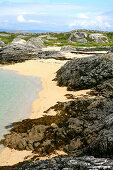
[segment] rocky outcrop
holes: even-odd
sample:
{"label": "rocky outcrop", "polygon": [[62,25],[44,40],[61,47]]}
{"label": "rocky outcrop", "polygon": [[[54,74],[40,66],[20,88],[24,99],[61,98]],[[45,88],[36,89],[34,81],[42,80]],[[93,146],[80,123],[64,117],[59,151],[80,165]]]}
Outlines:
{"label": "rocky outcrop", "polygon": [[0,63],[4,64],[5,63],[21,62],[26,60],[34,58],[38,52],[38,50],[25,46],[21,44],[15,43],[16,44],[11,44],[7,45],[4,47],[0,49]]}
{"label": "rocky outcrop", "polygon": [[82,58],[75,59],[66,63],[57,73],[56,80],[58,81],[58,85],[61,86],[67,86],[67,89],[70,90],[88,89],[93,87],[108,79],[113,78],[113,56],[111,55],[107,55],[107,54],[105,55],[97,56]]}
{"label": "rocky outcrop", "polygon": [[26,45],[29,47],[36,48],[43,48],[44,47],[44,43],[42,39],[38,37],[36,38],[31,38],[28,40]]}
{"label": "rocky outcrop", "polygon": [[7,45],[4,47],[0,49],[0,62],[2,63],[21,62],[26,60],[36,58],[34,59],[39,58],[43,58],[47,59],[51,58],[63,60],[63,59],[67,59],[63,56],[64,55],[59,52],[61,51],[44,51],[43,52],[42,47],[44,47],[43,41],[39,38],[32,38],[26,42],[26,41],[20,38],[15,38],[17,39],[14,39],[12,43]]}
{"label": "rocky outcrop", "polygon": [[68,40],[69,41],[81,43],[89,43],[93,42],[101,44],[102,43],[108,43],[109,41],[108,37],[101,33],[92,33],[87,31],[85,32],[81,32],[77,31],[79,32],[75,31],[77,32],[72,32],[72,33]]}
{"label": "rocky outcrop", "polygon": [[0,47],[4,47],[5,45],[5,43],[4,42],[0,40]]}
{"label": "rocky outcrop", "polygon": [[108,42],[108,38],[102,34],[98,34],[94,33],[96,34],[90,34],[89,36],[93,41],[94,39],[94,42],[102,44],[100,43],[107,43]]}
{"label": "rocky outcrop", "polygon": [[59,51],[63,52],[67,52],[76,51],[76,48],[70,45],[65,46],[61,47],[61,50]]}
{"label": "rocky outcrop", "polygon": [[[86,97],[75,99],[69,102],[60,102],[56,105],[51,108],[59,113],[55,116],[45,116],[41,118],[32,120],[33,119],[24,120],[21,122],[17,122],[13,124],[13,128],[11,129],[11,133],[5,136],[5,141],[1,141],[5,144],[3,145],[20,150],[26,149],[34,151],[39,153],[43,155],[51,153],[57,149],[61,149],[68,153],[68,156],[61,156],[46,160],[42,161],[36,160],[38,157],[33,162],[29,163],[25,163],[19,164],[14,167],[8,167],[6,168],[23,169],[39,169],[50,168],[63,169],[67,168],[76,169],[107,169],[111,170],[113,167],[113,160],[108,158],[113,158],[113,136],[112,138],[113,130],[113,83],[113,79],[110,79],[92,89],[88,97]],[[95,95],[99,97],[97,97],[89,98],[91,95]],[[81,155],[90,155],[86,156],[79,157]],[[1,167],[2,169],[7,167]]]}
{"label": "rocky outcrop", "polygon": [[15,133],[12,135],[7,135],[6,139],[5,140],[4,145],[5,145],[12,148],[22,150],[35,150],[35,148],[36,148],[40,145],[39,141],[40,141],[44,138],[44,134],[46,130],[49,127],[42,125],[39,125],[35,126],[26,132],[29,134],[23,133],[21,134]]}
{"label": "rocky outcrop", "polygon": [[74,41],[82,43],[87,43],[86,36],[87,38],[87,33],[83,32],[74,32],[76,33],[72,33],[68,40],[70,41]]}
{"label": "rocky outcrop", "polygon": [[28,36],[23,35],[19,35],[16,37],[21,38],[26,38]]}
{"label": "rocky outcrop", "polygon": [[54,51],[56,50],[50,51],[42,51],[40,50],[37,55],[38,58],[50,59],[51,58],[58,60],[58,59],[61,60],[66,60],[66,59],[62,53],[59,52],[61,51]]}
{"label": "rocky outcrop", "polygon": [[109,53],[113,53],[113,48],[112,46],[109,50]]}
{"label": "rocky outcrop", "polygon": [[52,170],[112,170],[113,168],[113,160],[109,159],[105,159],[105,158],[102,159],[91,157],[86,156],[82,157],[77,157],[67,156],[69,157],[64,156],[60,156],[51,159],[43,160],[37,160],[33,161],[26,163],[28,162],[21,164],[23,165],[19,164],[17,165],[12,167],[2,167],[1,166],[2,170],[9,170],[11,168],[13,169],[11,170],[28,170],[26,169],[32,170],[45,169],[50,170],[54,169]]}
{"label": "rocky outcrop", "polygon": [[[69,168],[74,169],[112,169],[113,167],[113,127],[113,71],[112,73],[113,65],[113,58],[109,54],[104,56],[96,56],[88,58],[78,59],[68,62],[60,69],[63,71],[56,74],[66,74],[68,67],[69,75],[72,79],[74,74],[73,71],[77,71],[77,73],[79,69],[80,76],[75,76],[74,79],[77,78],[75,82],[75,87],[78,80],[81,82],[81,76],[84,77],[82,70],[86,72],[87,76],[94,76],[95,80],[98,80],[98,83],[94,84],[89,82],[93,82],[88,77],[89,84],[93,87],[86,97],[85,96],[76,99],[73,95],[69,97],[73,99],[67,102],[59,102],[54,106],[49,109],[44,113],[47,113],[51,109],[55,110],[57,114],[54,116],[44,116],[40,118],[36,119],[28,119],[21,122],[15,122],[9,134],[5,135],[5,139],[0,142],[5,146],[19,150],[31,150],[39,155],[46,155],[52,153],[57,149],[65,151],[69,156],[61,156],[50,159],[43,161],[35,160],[39,158],[37,158],[31,163],[24,163],[17,165],[14,167],[8,167],[6,168],[23,169],[46,169],[50,168],[63,169]],[[69,80],[66,76],[64,80]],[[85,88],[82,85],[80,88],[81,89]],[[83,84],[86,85],[87,81]],[[68,83],[65,85],[68,86]],[[76,69],[75,64],[77,67]]]}
{"label": "rocky outcrop", "polygon": [[14,44],[19,45],[17,44],[25,46],[26,45],[26,41],[23,39],[19,38],[15,38],[12,42],[11,44]]}
{"label": "rocky outcrop", "polygon": [[5,63],[21,62],[29,59],[37,58],[38,57],[38,53],[44,45],[43,41],[39,38],[32,38],[30,39],[26,42],[25,40],[20,38],[17,38],[13,40],[12,43],[7,45],[0,49],[0,63],[5,64],[3,63],[7,64]]}
{"label": "rocky outcrop", "polygon": [[[92,88],[90,92],[86,96],[75,98],[74,94],[70,96],[71,101],[66,102],[59,102],[54,106],[48,109],[45,113],[51,110],[57,111],[55,116],[48,116],[46,115],[40,118],[36,119],[28,119],[21,122],[14,122],[11,129],[9,134],[5,135],[4,140],[0,141],[6,146],[20,150],[31,150],[36,153],[40,155],[46,155],[52,153],[57,149],[65,151],[69,155],[66,157],[58,157],[44,161],[37,161],[30,164],[25,164],[20,167],[23,168],[34,168],[34,163],[37,168],[47,169],[49,163],[49,168],[53,168],[53,164],[56,169],[70,168],[80,169],[111,169],[113,166],[113,160],[111,160],[113,157],[113,91],[113,55],[106,55],[102,56],[96,56],[78,59],[75,59],[66,63],[57,73],[57,80],[59,85],[63,85],[67,86],[69,90],[75,90],[87,88]],[[97,157],[99,158],[94,158],[93,156]],[[72,157],[68,156],[71,155]]]}
{"label": "rocky outcrop", "polygon": [[57,40],[59,38],[55,37],[52,37],[48,35],[46,38],[46,39],[51,40]]}
{"label": "rocky outcrop", "polygon": [[10,34],[4,33],[0,33],[0,36],[7,37],[12,35]]}
{"label": "rocky outcrop", "polygon": [[48,59],[52,58],[58,60],[68,60],[64,55],[59,52],[61,51],[44,51],[40,49],[42,48],[38,48],[33,45],[33,46],[29,44],[30,45],[26,44],[28,45],[21,45],[27,42],[23,40],[22,41],[20,40],[15,40],[14,42],[9,45],[7,45],[4,47],[0,49],[0,63],[5,64],[3,63],[7,64],[5,63],[21,62],[26,60],[35,59]]}
{"label": "rocky outcrop", "polygon": [[[112,113],[113,109],[113,79],[109,79],[92,90],[88,97],[78,98],[68,102],[60,102],[51,108],[57,112],[56,116],[45,116],[41,118],[37,119],[29,119],[14,123],[10,134],[6,135],[3,141],[3,145],[20,150],[31,150],[39,153],[42,155],[48,154],[52,152],[57,149],[61,149],[68,153],[73,153],[77,156],[82,154],[91,155],[98,157],[112,157],[113,155],[112,149],[113,145],[112,134],[113,133],[112,126],[113,122],[112,117],[113,117]],[[96,95],[92,99],[91,95]]]}
{"label": "rocky outcrop", "polygon": [[107,53],[112,51],[110,50],[113,48],[109,47],[104,46],[106,47],[102,46],[104,47],[75,47],[71,45],[66,45],[68,46],[62,46],[60,51],[63,52],[72,52],[70,53],[74,52],[72,53],[76,52],[74,53],[80,52],[82,53],[83,51],[84,53],[87,52],[91,53],[89,52],[93,53],[92,52],[96,53],[98,50],[99,53],[102,52],[100,53],[105,52]]}

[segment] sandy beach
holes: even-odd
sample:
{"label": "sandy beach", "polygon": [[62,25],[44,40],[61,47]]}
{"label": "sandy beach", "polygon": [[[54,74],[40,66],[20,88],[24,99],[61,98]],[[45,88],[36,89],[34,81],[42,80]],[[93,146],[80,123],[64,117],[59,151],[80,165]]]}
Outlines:
{"label": "sandy beach", "polygon": [[[30,116],[31,120],[33,118],[38,118],[44,115],[45,114],[44,111],[48,110],[51,106],[55,105],[58,101],[63,102],[63,101],[67,101],[70,99],[67,99],[65,95],[68,94],[72,94],[76,96],[79,96],[88,92],[88,90],[84,90],[75,92],[68,91],[67,92],[66,87],[61,87],[57,86],[57,82],[53,81],[52,81],[55,77],[57,70],[61,68],[60,67],[66,63],[68,61],[60,61],[52,59],[44,60],[33,60],[27,61],[23,63],[18,63],[13,65],[9,65],[0,67],[2,69],[13,70],[22,75],[28,76],[28,75],[32,76],[36,76],[41,78],[42,85],[42,89],[39,93],[39,98],[32,103],[32,113]],[[26,157],[32,157],[33,155],[31,151],[20,151],[12,150],[6,147],[0,155],[0,166],[4,166],[16,164],[16,163],[24,161]],[[56,114],[53,110],[50,110],[49,115],[52,115]],[[79,57],[81,56],[77,55],[75,56]]]}

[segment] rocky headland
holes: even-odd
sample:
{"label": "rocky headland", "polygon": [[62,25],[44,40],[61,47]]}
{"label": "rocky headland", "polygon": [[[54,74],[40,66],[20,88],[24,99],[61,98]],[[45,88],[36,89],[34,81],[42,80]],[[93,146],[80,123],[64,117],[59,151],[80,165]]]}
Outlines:
{"label": "rocky headland", "polygon": [[[67,62],[57,71],[56,76],[53,81],[57,81],[57,85],[62,87],[67,87],[67,94],[66,97],[71,100],[64,102],[58,101],[57,104],[45,110],[45,114],[43,117],[36,119],[27,119],[20,122],[16,122],[12,123],[12,127],[9,134],[5,135],[3,140],[0,141],[4,146],[12,149],[21,150],[29,150],[34,153],[38,153],[39,156],[32,158],[32,162],[28,163],[24,162],[14,166],[10,167],[0,167],[2,169],[39,169],[109,169],[113,169],[113,99],[113,59],[112,48],[109,48],[110,52],[107,47],[107,54],[90,56],[89,57],[69,59],[70,61]],[[62,52],[66,51],[70,52],[76,49],[71,46],[66,46],[62,47],[60,51],[45,51],[41,49],[45,46],[43,42],[40,38],[36,38],[39,44],[40,45],[34,44],[34,39],[26,41],[22,40],[20,39],[15,40],[10,44],[0,48],[0,53],[1,61],[20,61],[24,61],[29,59],[50,58],[65,59]],[[40,161],[38,157],[48,155],[55,152],[56,150],[60,150],[65,152],[68,156],[61,156],[46,160]],[[68,91],[74,91],[83,90],[85,89],[90,89],[90,92],[85,95],[80,96],[82,97],[77,97],[73,95],[69,95]],[[68,41],[76,41],[72,37],[78,36],[81,42],[81,38],[86,39],[87,35],[82,32],[78,34],[72,32],[71,36]],[[88,36],[96,41],[100,41],[99,36],[101,35]],[[57,113],[54,115],[46,115],[50,110]],[[101,36],[101,40],[104,41],[105,37]],[[109,41],[107,37],[105,41]],[[90,50],[87,48],[88,52]]]}
{"label": "rocky headland", "polygon": [[[36,58],[49,58],[62,59],[60,60],[66,59],[64,54],[63,56],[63,52],[72,52],[83,53],[95,51],[102,51],[107,52],[110,50],[112,42],[112,33],[110,32],[99,32],[87,30],[75,30],[75,31],[63,33],[41,33],[43,34],[37,33],[21,33],[17,32],[13,33],[8,32],[4,33],[0,32],[0,63],[3,64],[8,64],[20,62]],[[43,48],[49,46],[56,46],[62,47],[60,51],[51,51],[43,52]]]}
{"label": "rocky headland", "polygon": [[[21,169],[25,167],[28,168],[33,167],[38,169],[41,167],[52,168],[51,162],[52,160],[55,164],[56,169],[61,168],[61,169],[66,168],[78,169],[83,168],[89,169],[95,167],[98,169],[109,169],[113,168],[113,136],[112,138],[113,128],[112,126],[113,122],[112,118],[113,116],[113,56],[109,54],[102,56],[95,56],[84,58],[76,59],[69,61],[63,66],[58,71],[55,79],[60,86],[67,86],[67,90],[73,90],[92,89],[87,95],[76,98],[76,97],[72,95],[70,97],[67,93],[67,97],[71,100],[67,102],[59,102],[54,106],[48,109],[45,113],[52,109],[56,112],[56,116],[48,116],[46,115],[40,118],[36,119],[28,119],[21,122],[17,122],[13,123],[9,134],[5,135],[5,139],[1,141],[5,146],[19,150],[31,150],[35,153],[37,153],[40,155],[47,155],[52,153],[56,150],[61,150],[65,152],[72,157],[60,157],[45,161],[39,161],[29,164],[22,165]],[[67,163],[72,162],[69,164]]]}

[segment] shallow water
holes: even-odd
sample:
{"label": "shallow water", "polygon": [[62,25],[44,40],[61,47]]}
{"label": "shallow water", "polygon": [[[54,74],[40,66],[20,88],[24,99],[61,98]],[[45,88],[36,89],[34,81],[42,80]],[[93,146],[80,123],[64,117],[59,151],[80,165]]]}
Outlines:
{"label": "shallow water", "polygon": [[20,75],[13,71],[4,70],[0,69],[0,139],[4,137],[2,136],[8,132],[8,130],[4,127],[6,126],[12,123],[12,122],[19,121],[21,120],[29,117],[32,111],[32,103],[37,97],[38,99],[38,93],[41,89],[41,83],[40,78],[33,76],[24,76]]}

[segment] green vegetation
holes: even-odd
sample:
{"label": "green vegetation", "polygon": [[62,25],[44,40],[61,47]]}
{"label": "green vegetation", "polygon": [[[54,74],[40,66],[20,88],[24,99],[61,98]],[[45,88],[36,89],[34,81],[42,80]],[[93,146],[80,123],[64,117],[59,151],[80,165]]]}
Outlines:
{"label": "green vegetation", "polygon": [[88,42],[93,42],[93,39],[88,36],[91,34],[87,34],[89,35],[86,37],[86,39]]}
{"label": "green vegetation", "polygon": [[55,46],[53,45],[60,47],[64,46],[69,45],[76,47],[100,47],[109,46],[113,46],[113,42],[109,43],[106,43],[102,44],[91,42],[93,43],[89,42],[91,43],[78,43],[74,42],[76,43],[71,43],[70,41],[70,43],[66,41],[51,40],[47,41],[44,42],[46,46]]}
{"label": "green vegetation", "polygon": [[[92,51],[104,51],[106,47],[104,45],[103,47],[101,46],[94,47],[93,45],[94,49],[95,50],[91,49],[89,50]],[[81,47],[76,47],[76,51],[81,51]]]}
{"label": "green vegetation", "polygon": [[104,41],[108,40],[104,37],[100,38]]}
{"label": "green vegetation", "polygon": [[58,33],[60,34],[56,33],[58,34],[51,34],[52,37],[55,37],[59,40],[68,40],[69,36],[70,38],[71,33],[66,33],[68,34],[64,33]]}
{"label": "green vegetation", "polygon": [[107,37],[112,41],[113,41],[113,32],[108,32],[110,33],[106,33]]}
{"label": "green vegetation", "polygon": [[21,38],[27,41],[31,38],[35,38],[39,36],[40,35],[29,35],[24,38]]}
{"label": "green vegetation", "polygon": [[[53,34],[49,35],[52,37],[56,37],[58,39],[56,40],[48,40],[44,42],[46,46],[55,46],[53,45],[61,47],[63,46],[70,45],[76,47],[96,47],[100,48],[98,47],[109,46],[113,46],[113,34],[112,32],[108,33],[102,33],[109,38],[108,39],[109,39],[112,41],[108,43],[106,43],[101,44],[93,42],[93,40],[88,36],[93,32],[85,32],[89,35],[86,37],[86,41],[87,39],[88,43],[82,43],[72,42],[72,43],[68,41],[69,37],[70,37],[71,33],[61,33]],[[104,38],[103,38],[104,42],[106,39]],[[45,37],[44,39],[46,39]]]}
{"label": "green vegetation", "polygon": [[[0,36],[0,39],[6,44],[10,43],[14,40],[13,39],[17,38],[18,35],[12,34],[9,35],[11,36]],[[5,34],[6,34],[6,33],[5,32]]]}
{"label": "green vegetation", "polygon": [[[113,46],[113,32],[103,33],[103,35],[107,36],[110,41],[111,42],[101,44],[93,42],[93,41],[89,36],[92,32],[88,31],[85,32],[89,35],[86,37],[86,38],[88,42],[89,43],[85,43],[69,42],[68,40],[71,34],[72,33],[49,33],[50,37],[54,37],[58,39],[46,39],[46,37],[41,38],[45,41],[44,42],[45,46],[56,46],[60,47],[64,46],[69,45],[76,47],[98,47],[96,48],[107,46]],[[8,33],[4,32],[0,32],[0,34],[6,34],[10,34],[10,36],[2,36],[0,35],[0,39],[6,44],[10,43],[16,38],[20,35],[23,35],[20,33],[21,34]],[[35,35],[25,35],[27,36],[21,39],[23,39],[27,41],[31,38],[35,38],[40,36],[42,34],[35,34],[37,35],[33,34]],[[107,39],[103,39],[104,41]]]}
{"label": "green vegetation", "polygon": [[[15,38],[18,38],[19,35],[21,35],[21,34],[13,34],[13,33],[10,33],[10,36],[0,36],[1,41],[3,41],[5,44],[8,44],[11,43]],[[25,40],[28,41],[30,38],[35,38],[38,37],[39,35],[28,35],[25,38],[21,38]],[[6,32],[0,32],[1,35],[3,33],[3,34],[7,34]],[[9,33],[8,33],[9,34]]]}

